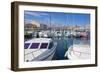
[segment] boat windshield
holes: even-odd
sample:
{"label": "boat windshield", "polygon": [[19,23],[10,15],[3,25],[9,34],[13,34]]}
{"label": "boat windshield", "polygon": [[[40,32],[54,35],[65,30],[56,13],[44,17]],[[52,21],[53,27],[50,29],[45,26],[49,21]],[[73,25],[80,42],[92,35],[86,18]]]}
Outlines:
{"label": "boat windshield", "polygon": [[32,49],[37,49],[39,45],[39,43],[32,43],[31,47],[29,48]]}
{"label": "boat windshield", "polygon": [[41,43],[40,49],[46,49],[48,45],[48,43]]}
{"label": "boat windshield", "polygon": [[54,45],[52,41],[49,45],[49,49],[51,49],[53,46]]}
{"label": "boat windshield", "polygon": [[26,49],[29,47],[30,43],[25,43],[24,46],[25,50]]}

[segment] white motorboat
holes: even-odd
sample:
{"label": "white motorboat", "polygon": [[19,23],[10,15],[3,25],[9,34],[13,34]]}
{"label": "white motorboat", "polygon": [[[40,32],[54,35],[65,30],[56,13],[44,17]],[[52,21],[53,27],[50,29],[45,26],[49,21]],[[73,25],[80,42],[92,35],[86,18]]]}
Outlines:
{"label": "white motorboat", "polygon": [[57,36],[61,37],[62,35],[62,31],[55,31],[55,32],[54,36],[59,37]]}
{"label": "white motorboat", "polygon": [[27,41],[26,41],[24,46],[25,50],[25,60],[24,58],[25,62],[37,61],[48,60],[52,60],[52,59],[54,55],[56,50],[57,42],[52,42],[54,41],[50,38],[34,38],[34,39]]}
{"label": "white motorboat", "polygon": [[46,31],[42,31],[38,33],[40,38],[43,37],[43,38],[47,38],[48,36],[48,32]]}
{"label": "white motorboat", "polygon": [[70,31],[64,31],[64,36],[68,37],[69,36],[71,35]]}
{"label": "white motorboat", "polygon": [[90,59],[91,57],[91,53],[90,46],[88,45],[83,45],[81,44],[77,45],[76,44],[74,45],[69,47],[68,51],[65,53],[65,57],[66,57],[71,60],[82,59]]}

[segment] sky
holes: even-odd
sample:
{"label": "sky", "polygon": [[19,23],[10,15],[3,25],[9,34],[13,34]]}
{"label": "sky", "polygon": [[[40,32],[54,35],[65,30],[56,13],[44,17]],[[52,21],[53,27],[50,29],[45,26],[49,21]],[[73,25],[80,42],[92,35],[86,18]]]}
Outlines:
{"label": "sky", "polygon": [[32,11],[24,11],[24,19],[25,23],[31,22],[32,21],[36,21],[42,24],[50,25],[51,24],[55,24],[60,26],[61,25],[67,26],[74,25],[80,25],[78,26],[85,25],[89,25],[90,23],[90,14],[76,13],[68,13],[54,12],[46,12]]}

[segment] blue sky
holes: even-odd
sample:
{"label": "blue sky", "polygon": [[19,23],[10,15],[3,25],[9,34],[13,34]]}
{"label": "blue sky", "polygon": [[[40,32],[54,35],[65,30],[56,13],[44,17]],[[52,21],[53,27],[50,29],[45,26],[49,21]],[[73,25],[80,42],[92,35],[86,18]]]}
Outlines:
{"label": "blue sky", "polygon": [[73,25],[89,25],[90,23],[90,14],[84,14],[80,13],[82,14],[78,13],[68,13],[54,12],[46,12],[32,11],[24,11],[24,19],[25,23],[27,23],[33,21],[33,20],[38,22],[41,23],[48,25],[50,25],[51,22],[51,24],[64,25],[68,26]]}

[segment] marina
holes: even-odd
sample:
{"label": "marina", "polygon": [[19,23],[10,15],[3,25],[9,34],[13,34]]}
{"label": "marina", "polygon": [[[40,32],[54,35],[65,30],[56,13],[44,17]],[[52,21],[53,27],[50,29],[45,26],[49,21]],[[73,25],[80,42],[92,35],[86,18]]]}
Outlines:
{"label": "marina", "polygon": [[[46,39],[52,39],[54,43],[55,41],[57,43],[55,49],[54,53],[53,53],[51,58],[49,59],[45,59],[46,60],[50,60],[50,59],[53,60],[68,60],[71,58],[68,58],[68,54],[65,53],[70,49],[71,46],[78,45],[78,50],[79,49],[82,48],[80,45],[81,44],[85,45],[83,44],[90,46],[90,36],[89,38],[90,34],[88,31],[87,36],[86,38],[86,36],[82,36],[82,38],[80,35],[80,38],[78,34],[78,38],[77,36],[72,36],[72,34],[71,34],[68,36],[63,35],[59,36],[60,35],[56,36],[55,36],[51,34],[53,36],[48,36],[47,34],[51,31],[48,31],[48,33],[44,33],[46,32],[40,34],[40,35],[37,36],[37,34],[35,37],[32,35],[31,34],[32,38],[26,39],[25,43],[26,42],[29,40],[33,41],[31,40],[34,39],[33,42],[36,42],[34,40],[38,39],[37,38],[41,39],[46,38],[42,41],[46,41]],[[38,60],[39,62],[39,56],[35,59],[30,61],[35,61],[33,60],[37,61]],[[34,54],[35,54],[37,53],[33,53],[33,50],[30,51]],[[41,53],[39,51],[38,50],[37,54]],[[40,42],[41,42],[41,40],[37,41]],[[48,54],[43,54],[46,55]],[[79,32],[77,33],[79,34]],[[43,60],[42,58],[41,60]],[[87,48],[88,50],[88,47]],[[26,51],[27,53],[27,50]],[[79,47],[80,46],[80,48]]]}
{"label": "marina", "polygon": [[[26,62],[37,61],[41,61],[62,60],[66,60],[83,59],[87,59],[91,58],[90,55],[91,55],[90,50],[90,19],[90,15],[88,14],[69,13],[53,12],[44,12],[32,11],[34,12],[29,11],[25,11],[25,17],[24,23],[25,21],[24,28],[24,57],[25,55],[24,60]],[[39,16],[35,16],[34,14],[36,14]],[[33,16],[29,14],[30,12]]]}

